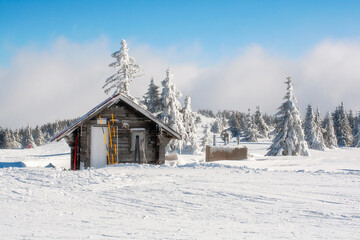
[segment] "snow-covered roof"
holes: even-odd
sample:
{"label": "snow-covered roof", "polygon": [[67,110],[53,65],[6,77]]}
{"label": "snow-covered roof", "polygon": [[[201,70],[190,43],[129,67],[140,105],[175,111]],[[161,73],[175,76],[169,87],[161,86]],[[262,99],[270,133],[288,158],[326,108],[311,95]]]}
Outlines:
{"label": "snow-covered roof", "polygon": [[137,104],[122,94],[117,94],[111,97],[110,97],[92,109],[87,113],[66,129],[61,132],[52,138],[51,142],[55,141],[59,141],[65,137],[70,135],[77,127],[81,125],[87,120],[98,114],[103,108],[109,107],[115,104],[120,101],[124,102],[145,116],[157,124],[166,131],[178,139],[181,139],[181,135],[172,129],[163,122],[158,119],[154,115]]}

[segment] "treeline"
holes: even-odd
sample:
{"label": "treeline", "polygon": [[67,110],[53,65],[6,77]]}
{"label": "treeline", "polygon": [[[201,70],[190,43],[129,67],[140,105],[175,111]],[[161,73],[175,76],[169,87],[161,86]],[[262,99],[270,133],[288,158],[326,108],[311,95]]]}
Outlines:
{"label": "treeline", "polygon": [[[227,110],[219,111],[215,114],[212,110],[206,109],[199,109],[198,114],[215,119],[214,123],[210,127],[210,131],[214,133],[219,133],[225,129],[229,129],[232,133],[232,135],[236,137],[236,136],[244,134],[249,127],[250,123],[256,124],[255,122],[264,121],[268,128],[272,128],[274,124],[274,117],[265,113],[262,113],[259,105],[254,115],[252,115],[250,111],[246,113],[233,110]],[[262,123],[257,124],[259,127]]]}
{"label": "treeline", "polygon": [[[323,120],[319,110],[314,111],[312,105],[308,105],[305,118],[303,120],[301,126],[304,132],[304,136],[309,148],[319,150],[324,150],[328,148],[347,147],[360,147],[360,113],[352,110],[346,111],[343,102],[332,112],[328,112]],[[275,127],[277,120],[275,116],[261,113],[259,106],[254,115],[250,111],[246,113],[230,110],[219,111],[215,114],[212,110],[206,109],[199,109],[198,113],[206,117],[215,118],[215,120],[210,126],[209,131],[213,133],[220,133],[224,130],[231,131],[233,137],[242,136],[244,141],[257,142],[259,138],[267,138],[274,137],[271,135],[277,132],[271,132]]]}
{"label": "treeline", "polygon": [[29,126],[18,129],[12,130],[14,129],[4,128],[0,127],[0,149],[11,149],[28,148],[37,146],[41,146],[50,141],[50,139],[63,130],[69,126],[77,120],[77,119],[72,119],[60,120],[52,123],[48,123],[41,125],[37,125],[34,129]]}

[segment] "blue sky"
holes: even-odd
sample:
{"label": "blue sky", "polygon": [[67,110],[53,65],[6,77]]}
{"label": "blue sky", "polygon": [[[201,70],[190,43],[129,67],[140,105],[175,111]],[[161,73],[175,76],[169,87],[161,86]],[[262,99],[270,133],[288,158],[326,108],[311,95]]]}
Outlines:
{"label": "blue sky", "polygon": [[303,112],[309,102],[315,107],[319,107],[322,114],[332,110],[343,101],[348,110],[360,111],[360,60],[360,1],[199,1],[98,1],[90,0],[76,1],[72,0],[54,1],[6,1],[0,0],[0,112],[8,113],[0,119],[0,125],[18,127],[28,124],[34,125],[57,119],[77,117],[107,97],[101,88],[106,78],[116,71],[107,66],[112,62],[111,53],[119,49],[120,40],[124,38],[128,41],[129,52],[144,69],[144,75],[133,81],[131,93],[141,99],[152,76],[157,84],[164,79],[166,67],[172,66],[175,83],[184,96],[191,95],[193,109],[208,108],[215,110],[232,109],[247,112],[248,108],[254,109],[259,104],[266,113],[273,114],[281,103],[285,90],[284,81],[289,74],[293,76],[299,107]]}
{"label": "blue sky", "polygon": [[[226,1],[96,1],[92,0],[84,1],[32,1],[28,0],[22,1],[10,0],[12,1],[0,1],[0,64],[7,65],[17,49],[29,45],[41,46],[48,45],[61,36],[76,42],[86,42],[104,35],[109,38],[111,47],[116,48],[121,38],[131,39],[141,43],[145,43],[157,48],[168,47],[174,45],[183,46],[197,42],[202,45],[202,52],[211,58],[217,58],[231,55],[235,49],[240,49],[244,46],[255,43],[263,46],[273,53],[290,57],[296,57],[302,54],[316,43],[325,38],[351,38],[360,36],[360,1]],[[208,61],[207,58],[198,60]]]}

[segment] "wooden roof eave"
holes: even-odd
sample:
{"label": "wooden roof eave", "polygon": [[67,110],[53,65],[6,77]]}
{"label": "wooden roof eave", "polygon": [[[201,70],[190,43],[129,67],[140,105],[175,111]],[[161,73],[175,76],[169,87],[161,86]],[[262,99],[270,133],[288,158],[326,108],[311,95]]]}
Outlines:
{"label": "wooden roof eave", "polygon": [[125,96],[121,94],[117,94],[107,99],[95,107],[74,123],[66,129],[61,132],[52,138],[49,142],[59,141],[65,137],[69,136],[75,131],[77,127],[81,126],[85,121],[93,117],[99,113],[103,108],[110,107],[114,104],[121,100],[154,122],[160,127],[177,139],[180,140],[182,139],[181,135],[172,129],[163,122],[155,117],[155,116],[148,111],[144,109],[139,105],[129,99]]}

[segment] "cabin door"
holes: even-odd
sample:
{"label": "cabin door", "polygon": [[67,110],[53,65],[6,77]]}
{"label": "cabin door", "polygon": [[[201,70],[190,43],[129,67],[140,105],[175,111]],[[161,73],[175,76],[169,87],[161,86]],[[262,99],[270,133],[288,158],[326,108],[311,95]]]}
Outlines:
{"label": "cabin door", "polygon": [[90,154],[91,152],[90,161],[90,167],[96,167],[94,168],[101,167],[107,165],[107,147],[105,143],[104,136],[104,132],[107,144],[109,143],[109,137],[108,128],[106,127],[96,127],[92,126],[91,129],[91,145]]}

